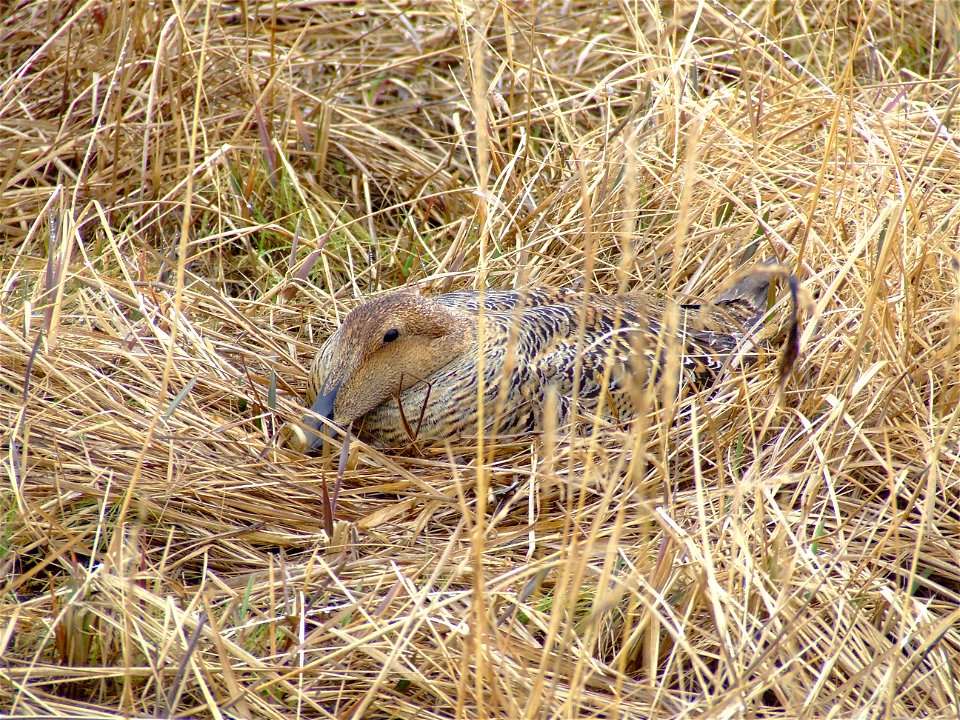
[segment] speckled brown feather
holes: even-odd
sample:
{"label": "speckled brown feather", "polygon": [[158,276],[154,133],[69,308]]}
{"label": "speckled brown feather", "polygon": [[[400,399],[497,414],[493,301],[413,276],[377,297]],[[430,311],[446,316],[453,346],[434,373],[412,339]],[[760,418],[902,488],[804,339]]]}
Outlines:
{"label": "speckled brown feather", "polygon": [[[603,398],[607,413],[624,420],[634,416],[641,393],[651,379],[661,383],[669,374],[677,386],[708,383],[741,346],[748,332],[765,314],[770,274],[762,271],[746,277],[712,302],[679,304],[672,312],[662,300],[638,294],[610,296],[589,295],[566,289],[533,288],[525,291],[456,292],[427,298],[404,290],[379,296],[354,309],[321,348],[310,373],[307,404],[317,407],[325,397],[333,421],[342,427],[351,423],[359,437],[386,446],[443,442],[477,434],[478,400],[478,359],[482,353],[484,414],[487,431],[511,435],[538,429],[548,388],[556,389],[561,422],[572,417],[574,395],[580,414],[594,414]],[[304,422],[314,429],[319,425],[309,413]]]}

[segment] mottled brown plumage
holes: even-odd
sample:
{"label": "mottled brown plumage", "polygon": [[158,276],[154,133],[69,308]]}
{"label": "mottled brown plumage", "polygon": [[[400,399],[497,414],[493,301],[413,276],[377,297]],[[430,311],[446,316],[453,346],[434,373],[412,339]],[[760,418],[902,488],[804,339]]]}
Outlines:
{"label": "mottled brown plumage", "polygon": [[[660,381],[670,372],[677,384],[707,383],[740,348],[749,331],[766,312],[770,270],[751,274],[712,302],[682,303],[672,315],[662,300],[639,294],[605,296],[560,289],[535,288],[524,291],[467,291],[424,297],[407,290],[380,295],[351,311],[320,349],[310,373],[307,401],[312,410],[303,421],[311,430],[321,427],[317,414],[345,428],[350,425],[361,438],[393,448],[416,442],[435,444],[477,434],[479,358],[483,369],[484,424],[487,432],[510,435],[540,428],[547,389],[555,388],[561,422],[572,417],[574,395],[577,410],[589,416],[602,404],[607,414],[625,420],[633,416],[649,379]],[[311,432],[305,449],[318,447],[322,436]],[[664,330],[674,316],[674,330]]]}

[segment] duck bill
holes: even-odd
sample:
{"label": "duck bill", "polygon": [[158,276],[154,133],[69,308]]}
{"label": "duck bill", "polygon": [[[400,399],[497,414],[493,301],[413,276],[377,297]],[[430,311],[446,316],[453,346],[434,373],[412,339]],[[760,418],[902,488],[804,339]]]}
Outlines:
{"label": "duck bill", "polygon": [[312,452],[321,449],[325,438],[328,434],[328,429],[321,420],[321,418],[333,421],[334,417],[334,408],[337,395],[343,381],[337,383],[327,392],[318,394],[308,413],[303,417],[303,424],[311,431],[307,433],[308,443],[305,452]]}

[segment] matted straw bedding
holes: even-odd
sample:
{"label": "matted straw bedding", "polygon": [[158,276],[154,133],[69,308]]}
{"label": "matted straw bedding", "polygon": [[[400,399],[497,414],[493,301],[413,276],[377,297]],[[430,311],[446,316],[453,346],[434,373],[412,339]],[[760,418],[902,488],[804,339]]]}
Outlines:
{"label": "matted straw bedding", "polygon": [[[416,2],[221,4],[102,2],[6,4],[0,12],[0,418],[4,483],[0,495],[0,713],[6,716],[141,717],[957,717],[960,710],[960,282],[958,148],[953,133],[960,22],[945,3],[778,5]],[[717,291],[740,268],[772,257],[803,282],[801,356],[781,389],[777,368],[784,313],[771,317],[758,361],[699,394],[650,393],[651,411],[635,422],[554,428],[509,442],[391,453],[353,442],[341,457],[307,457],[283,446],[284,425],[299,420],[307,368],[318,345],[365,294],[416,282],[429,291],[536,284],[654,292],[672,299]]]}

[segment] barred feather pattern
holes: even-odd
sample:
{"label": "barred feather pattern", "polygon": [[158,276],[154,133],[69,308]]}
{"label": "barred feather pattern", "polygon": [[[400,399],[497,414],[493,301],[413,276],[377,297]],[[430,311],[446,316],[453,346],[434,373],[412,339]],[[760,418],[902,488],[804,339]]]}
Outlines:
{"label": "barred feather pattern", "polygon": [[[425,297],[410,291],[397,291],[373,298],[350,312],[319,352],[310,372],[307,400],[312,409],[344,428],[350,423],[361,438],[382,446],[397,447],[415,443],[438,444],[478,434],[479,402],[484,401],[484,432],[502,435],[525,433],[543,427],[542,414],[548,392],[555,392],[559,423],[599,412],[625,421],[635,416],[646,386],[670,381],[675,388],[709,384],[742,345],[750,330],[766,313],[769,277],[748,277],[714,300],[670,305],[662,299],[637,293],[614,295],[587,294],[569,289],[533,288],[521,291],[464,291]],[[309,412],[303,421],[313,430],[321,428],[314,414]]]}

